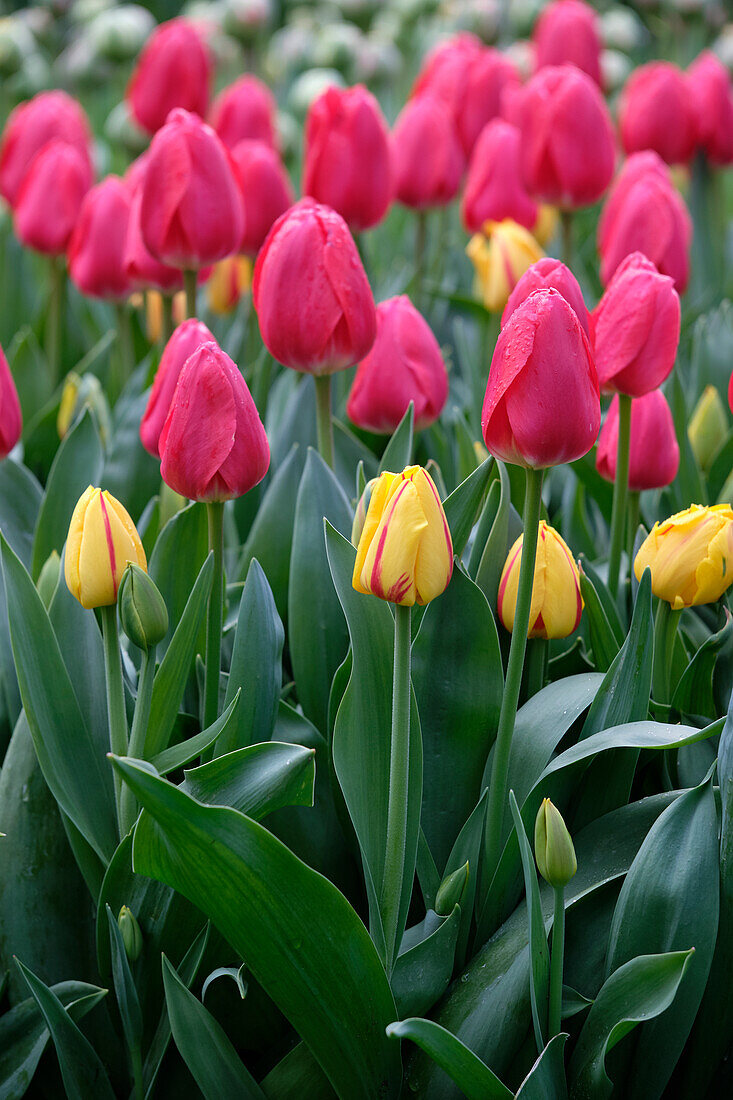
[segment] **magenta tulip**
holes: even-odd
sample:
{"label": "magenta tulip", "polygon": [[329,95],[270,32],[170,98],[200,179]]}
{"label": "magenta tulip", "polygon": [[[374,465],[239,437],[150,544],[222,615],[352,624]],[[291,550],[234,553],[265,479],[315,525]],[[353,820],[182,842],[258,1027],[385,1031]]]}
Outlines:
{"label": "magenta tulip", "polygon": [[[633,399],[631,406],[629,488],[632,492],[660,488],[670,485],[677,475],[680,455],[671,410],[661,390],[654,390],[641,397]],[[619,421],[619,397],[614,396],[600,432],[596,456],[596,468],[603,478],[611,482],[615,481],[617,456]]]}
{"label": "magenta tulip", "polygon": [[210,115],[210,123],[226,146],[231,150],[242,140],[263,141],[273,149],[277,149],[277,139],[275,126],[276,104],[274,97],[266,85],[252,75],[245,75],[223,90],[214,102]]}
{"label": "magenta tulip", "polygon": [[593,341],[591,317],[585,304],[581,289],[575,277],[568,267],[559,260],[549,257],[544,257],[532,265],[520,278],[511,293],[501,319],[502,328],[521,303],[537,290],[554,289],[558,291],[573,309],[591,345]]}
{"label": "magenta tulip", "polygon": [[274,222],[294,204],[294,194],[291,182],[277,152],[261,140],[244,140],[235,145],[231,152],[232,160],[243,203],[244,219],[244,230],[239,249],[242,253],[253,256],[257,254]]}
{"label": "magenta tulip", "polygon": [[406,206],[419,211],[451,203],[457,193],[465,165],[463,150],[455,130],[453,119],[447,107],[437,98],[426,94],[409,100],[396,120],[392,137],[395,178],[395,199]]}
{"label": "magenta tulip", "polygon": [[583,71],[598,85],[602,84],[600,60],[602,46],[598,20],[593,8],[582,0],[553,0],[541,13],[535,27],[533,38],[536,54],[536,65],[538,69],[549,66],[572,64]]}
{"label": "magenta tulip", "polygon": [[520,171],[520,133],[517,128],[501,119],[495,119],[484,128],[476,144],[470,162],[461,207],[463,224],[469,232],[478,232],[486,221],[501,221],[508,217],[531,231],[537,221],[538,207],[526,190]]}
{"label": "magenta tulip", "polygon": [[22,430],[22,416],[16,387],[3,350],[0,347],[0,458],[6,457],[12,450],[20,438]]}
{"label": "magenta tulip", "polygon": [[186,18],[175,18],[158,26],[151,36],[141,54],[129,84],[126,95],[133,117],[149,133],[155,133],[165,124],[171,111],[176,108],[182,108],[205,118],[209,102],[212,68],[209,52],[198,29]]}
{"label": "magenta tulip", "polygon": [[672,63],[664,61],[654,61],[641,66],[632,73],[625,85],[620,98],[618,112],[621,141],[625,152],[629,154],[645,150],[654,150],[667,164],[681,164],[689,162],[695,149],[697,133],[696,119],[689,82],[685,74]]}
{"label": "magenta tulip", "polygon": [[91,154],[92,137],[87,117],[79,103],[64,91],[54,90],[39,93],[28,101],[19,105],[10,113],[3,132],[0,148],[0,194],[14,207],[23,181],[36,155],[51,141],[60,141],[74,147],[88,163],[88,177],[92,178]]}
{"label": "magenta tulip", "polygon": [[214,337],[206,325],[194,318],[185,321],[175,329],[163,351],[140,427],[140,436],[142,444],[149,453],[155,457],[159,457],[159,439],[167,417],[180,374],[187,359],[202,345],[214,341]]}
{"label": "magenta tulip", "polygon": [[688,86],[690,90],[697,123],[697,145],[712,164],[723,166],[733,164],[733,86],[727,69],[714,53],[704,50],[688,69]]}
{"label": "magenta tulip", "polygon": [[121,301],[128,297],[132,289],[125,262],[125,254],[131,205],[130,192],[122,179],[109,175],[86,194],[69,245],[67,255],[70,277],[82,293],[93,297]]}
{"label": "magenta tulip", "polygon": [[37,251],[58,256],[65,252],[79,215],[84,197],[92,183],[91,167],[87,155],[75,146],[62,141],[53,141],[46,144],[32,161],[15,199],[14,222],[16,234],[23,244]]}

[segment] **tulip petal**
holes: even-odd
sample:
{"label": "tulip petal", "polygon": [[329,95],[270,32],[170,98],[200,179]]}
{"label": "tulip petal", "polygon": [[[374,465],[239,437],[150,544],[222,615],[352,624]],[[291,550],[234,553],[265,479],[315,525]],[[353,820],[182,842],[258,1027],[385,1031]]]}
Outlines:
{"label": "tulip petal", "polygon": [[352,581],[353,587],[362,594],[370,594],[371,589],[361,582],[366,557],[388,503],[396,489],[402,476],[384,471],[374,483],[363,527],[359,540]]}
{"label": "tulip petal", "polygon": [[438,492],[429,474],[423,468],[418,468],[412,479],[412,483],[416,489],[427,527],[420,541],[415,563],[415,583],[418,603],[425,604],[443,592],[451,579],[453,567],[453,549],[451,535]]}
{"label": "tulip petal", "polygon": [[428,525],[417,490],[410,480],[402,480],[397,487],[385,511],[381,516],[379,524],[367,551],[361,577],[362,585],[377,597],[411,607],[416,601],[415,572],[416,560],[422,534]]}

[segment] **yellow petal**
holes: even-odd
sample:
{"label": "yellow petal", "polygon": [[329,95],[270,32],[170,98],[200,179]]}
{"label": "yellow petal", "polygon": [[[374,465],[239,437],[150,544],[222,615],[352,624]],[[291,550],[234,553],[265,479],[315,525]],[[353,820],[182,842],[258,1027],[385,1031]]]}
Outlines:
{"label": "yellow petal", "polygon": [[77,502],[72,515],[66,543],[64,558],[64,566],[65,580],[70,593],[81,603],[81,587],[79,566],[84,522],[84,518],[90,501],[96,491],[93,486],[89,485]]}
{"label": "yellow petal", "polygon": [[415,581],[418,603],[425,604],[442,593],[450,581],[453,567],[453,549],[451,536],[444,510],[436,487],[430,475],[419,466],[412,476],[412,482],[417,492],[427,525],[419,544],[415,567]]}
{"label": "yellow petal", "polygon": [[400,476],[384,471],[374,483],[368,510],[358,545],[352,581],[353,588],[363,594],[370,594],[370,589],[362,584],[361,579],[367,554],[389,499]]}

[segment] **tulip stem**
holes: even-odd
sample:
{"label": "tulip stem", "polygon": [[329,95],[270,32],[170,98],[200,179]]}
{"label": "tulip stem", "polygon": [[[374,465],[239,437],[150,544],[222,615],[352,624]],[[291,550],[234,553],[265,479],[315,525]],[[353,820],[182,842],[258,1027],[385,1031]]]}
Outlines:
{"label": "tulip stem", "polygon": [[630,571],[633,558],[634,541],[635,539],[640,517],[640,492],[630,490],[628,496],[627,540],[627,548]]}
{"label": "tulip stem", "polygon": [[[138,682],[138,692],[133,717],[127,754],[136,759],[144,759],[144,749],[151,704],[155,670],[155,647],[148,652],[143,651]],[[138,808],[136,799],[130,787],[125,784],[121,796],[120,831],[123,836],[130,831],[136,820]]]}
{"label": "tulip stem", "polygon": [[58,384],[60,373],[62,328],[65,294],[65,262],[63,256],[51,256],[50,261],[49,273],[50,277],[50,293],[46,329],[45,349],[53,388]]}
{"label": "tulip stem", "polygon": [[[117,756],[126,756],[128,751],[128,733],[117,620],[117,603],[100,607],[104,651],[110,751]],[[114,780],[116,807],[121,837],[125,835],[122,825],[122,809],[121,802],[122,782],[115,770]]]}
{"label": "tulip stem", "polygon": [[611,539],[609,560],[608,583],[609,590],[615,599],[619,586],[619,577],[626,522],[630,448],[631,396],[619,393],[619,423],[617,449],[616,474],[614,485],[611,526]]}
{"label": "tulip stem", "polygon": [[184,286],[186,301],[186,312],[187,320],[196,317],[197,303],[197,271],[190,269],[186,269],[183,273]]}
{"label": "tulip stem", "polygon": [[215,722],[219,712],[219,691],[221,660],[221,641],[223,618],[224,579],[223,572],[223,536],[224,502],[215,501],[206,503],[207,510],[209,541],[209,548],[214,554],[214,568],[212,586],[209,602],[206,643],[205,689],[202,728],[207,728]]}
{"label": "tulip stem", "polygon": [[503,696],[494,750],[490,782],[485,840],[486,882],[489,887],[499,861],[503,819],[507,802],[507,787],[511,745],[522,678],[528,631],[540,516],[543,471],[527,468],[523,522],[524,531],[515,614]]}
{"label": "tulip stem", "polygon": [[553,1037],[560,1033],[561,1027],[565,926],[565,911],[564,886],[555,886],[554,891],[554,915],[552,933],[549,998],[549,1038]]}
{"label": "tulip stem", "polygon": [[161,334],[163,347],[167,344],[175,328],[173,312],[173,299],[172,295],[162,294],[162,319]]}
{"label": "tulip stem", "polygon": [[568,268],[572,268],[573,254],[573,215],[572,211],[566,210],[561,210],[561,245],[562,261]]}
{"label": "tulip stem", "polygon": [[668,705],[671,701],[671,674],[678,623],[681,611],[674,611],[668,601],[659,599],[654,628],[654,648],[652,682],[652,694],[655,702]]}
{"label": "tulip stem", "polygon": [[331,374],[314,375],[314,379],[316,391],[316,417],[318,450],[325,462],[333,469],[334,463],[334,443],[331,407]]}
{"label": "tulip stem", "polygon": [[115,398],[120,394],[129,380],[133,372],[135,364],[134,359],[134,351],[130,321],[130,316],[126,304],[121,302],[116,304],[116,312],[117,324],[120,374],[114,394]]}
{"label": "tulip stem", "polygon": [[395,638],[389,788],[387,826],[384,871],[380,903],[386,947],[386,972],[391,975],[401,938],[400,915],[404,883],[407,845],[410,729],[411,637],[411,607],[396,604],[395,609]]}
{"label": "tulip stem", "polygon": [[414,266],[415,264],[413,297],[418,308],[420,307],[425,265],[427,234],[427,212],[419,209],[416,213],[415,236],[415,247]]}

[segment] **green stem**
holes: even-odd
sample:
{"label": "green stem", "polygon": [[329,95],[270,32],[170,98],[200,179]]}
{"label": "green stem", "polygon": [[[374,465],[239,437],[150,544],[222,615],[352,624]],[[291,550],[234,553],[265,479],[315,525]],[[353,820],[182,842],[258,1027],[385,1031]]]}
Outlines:
{"label": "green stem", "polygon": [[424,275],[427,237],[427,212],[419,209],[416,213],[415,236],[415,249],[414,262],[415,266],[413,286],[414,300],[419,307],[421,298]]}
{"label": "green stem", "polygon": [[507,799],[507,785],[511,745],[521,684],[528,632],[540,514],[543,471],[527,468],[523,523],[524,535],[514,621],[503,696],[494,751],[490,782],[485,841],[485,856],[487,863],[486,887],[489,887],[499,860],[502,825]]}
{"label": "green stem", "polygon": [[188,269],[183,272],[184,285],[186,300],[186,313],[187,319],[195,318],[197,307],[197,271]]}
{"label": "green stem", "polygon": [[219,707],[219,687],[221,664],[221,641],[223,618],[223,598],[224,594],[223,573],[223,536],[224,502],[207,502],[207,509],[209,540],[209,549],[214,551],[214,569],[212,587],[209,602],[206,641],[205,690],[202,728],[207,728],[217,719]]}
{"label": "green stem", "polygon": [[631,397],[619,393],[619,424],[617,448],[616,474],[614,484],[611,526],[611,542],[609,560],[608,583],[609,590],[615,598],[619,587],[619,576],[626,521],[630,445]]}
{"label": "green stem", "polygon": [[[138,683],[138,690],[129,741],[128,755],[136,759],[144,759],[144,749],[151,704],[155,670],[155,647],[149,652],[143,652]],[[138,809],[136,799],[130,787],[126,785],[122,789],[120,829],[123,836],[130,831],[136,819]]]}
{"label": "green stem", "polygon": [[548,643],[546,638],[537,638],[528,639],[525,663],[525,675],[524,675],[526,698],[529,699],[543,688],[547,674],[548,656]]}
{"label": "green stem", "polygon": [[115,397],[123,390],[134,370],[134,352],[129,312],[126,304],[119,302],[115,304],[119,349],[120,373],[117,383]]}
{"label": "green stem", "polygon": [[573,256],[573,213],[568,210],[561,210],[561,247],[562,261],[568,268],[572,268]]}
{"label": "green stem", "polygon": [[549,999],[549,1037],[551,1038],[560,1033],[561,1026],[565,924],[564,886],[554,887],[554,915],[552,935]]}
{"label": "green stem", "polygon": [[50,288],[49,305],[47,319],[45,349],[51,375],[51,379],[53,387],[57,385],[60,375],[62,330],[65,296],[66,277],[65,260],[64,256],[51,256],[49,270]]}
{"label": "green stem", "polygon": [[[117,603],[100,607],[103,638],[110,749],[115,755],[126,756],[128,749],[128,732],[117,621]],[[121,796],[122,784],[121,778],[115,774],[115,795],[120,834],[122,836]]]}
{"label": "green stem", "polygon": [[325,462],[332,468],[334,464],[334,442],[331,409],[331,374],[314,375],[314,379],[316,391],[316,412],[318,449]]}
{"label": "green stem", "polygon": [[386,970],[390,975],[399,949],[400,932],[400,913],[405,873],[407,833],[410,727],[411,608],[395,604],[395,639],[388,811],[384,872],[380,902],[386,946]]}
{"label": "green stem", "polygon": [[143,1070],[141,1053],[139,1045],[130,1051],[133,1075],[134,1086],[133,1095],[136,1100],[144,1100],[145,1094],[143,1079]]}
{"label": "green stem", "polygon": [[161,335],[163,347],[167,344],[174,331],[175,327],[173,312],[173,295],[162,294],[162,320]]}
{"label": "green stem", "polygon": [[654,648],[652,682],[652,696],[657,703],[666,704],[671,703],[671,682],[672,664],[678,624],[681,611],[674,611],[666,600],[660,599],[655,617],[654,634]]}
{"label": "green stem", "polygon": [[629,491],[628,498],[627,539],[627,549],[629,564],[629,572],[631,572],[633,561],[633,556],[634,542],[639,524],[640,514],[640,491]]}

